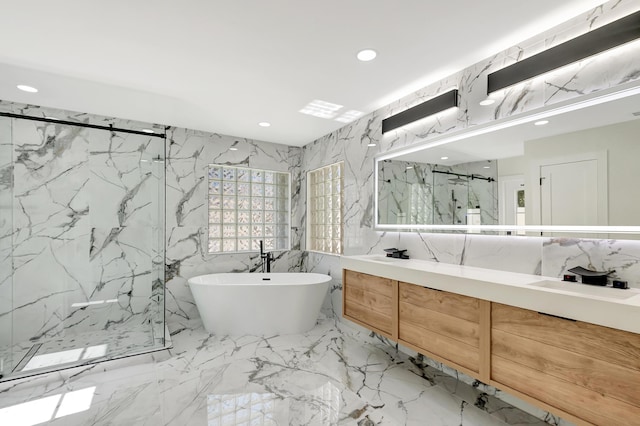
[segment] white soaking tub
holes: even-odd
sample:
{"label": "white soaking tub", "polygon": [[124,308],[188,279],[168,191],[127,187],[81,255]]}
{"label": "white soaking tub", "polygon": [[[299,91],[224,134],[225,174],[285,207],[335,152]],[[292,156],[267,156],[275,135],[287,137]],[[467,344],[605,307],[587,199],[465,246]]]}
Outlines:
{"label": "white soaking tub", "polygon": [[331,276],[314,273],[219,273],[192,277],[188,282],[205,328],[210,333],[218,335],[266,335],[303,333],[314,327],[331,280]]}

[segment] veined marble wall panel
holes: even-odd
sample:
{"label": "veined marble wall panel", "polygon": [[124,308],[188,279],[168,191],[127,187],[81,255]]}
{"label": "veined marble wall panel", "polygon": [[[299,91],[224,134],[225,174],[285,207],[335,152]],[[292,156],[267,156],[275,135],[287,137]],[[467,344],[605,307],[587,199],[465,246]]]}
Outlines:
{"label": "veined marble wall panel", "polygon": [[159,223],[158,207],[161,203],[158,192],[161,176],[154,172],[155,163],[163,159],[164,141],[156,137],[90,129],[89,169],[92,175],[89,182],[90,196],[90,222],[92,227],[101,228],[110,228],[130,226],[147,226]]}
{"label": "veined marble wall panel", "polygon": [[[14,228],[22,230],[29,228],[29,236],[39,235],[54,238],[74,227],[88,232],[89,224],[87,219],[89,194],[87,185],[90,179],[88,166],[88,129],[26,120],[13,119],[14,171]],[[13,245],[23,242],[17,239]]]}
{"label": "veined marble wall panel", "polygon": [[[10,235],[13,269],[11,289],[1,288],[0,297],[10,299],[9,311],[13,310],[13,337],[6,344],[24,346],[23,341],[71,335],[86,331],[111,329],[130,321],[140,324],[148,321],[154,305],[164,305],[158,297],[152,300],[153,285],[160,291],[158,271],[152,273],[153,265],[163,273],[164,232],[157,226],[164,214],[164,140],[154,137],[19,119],[1,119],[12,124],[11,147],[13,166],[11,178],[15,183],[11,199],[13,223]],[[0,101],[0,110],[35,116],[47,115],[63,120],[102,123],[99,117]],[[118,300],[107,305],[71,306],[98,300]],[[111,120],[113,125],[131,128],[134,122]]]}
{"label": "veined marble wall panel", "polygon": [[576,266],[581,266],[591,269],[601,271],[616,270],[611,274],[611,278],[628,281],[630,287],[640,288],[640,242],[633,240],[570,238],[544,238],[543,242],[542,261],[542,275],[551,276],[562,276],[569,269]]}
{"label": "veined marble wall panel", "polygon": [[332,278],[328,293],[322,305],[322,312],[329,317],[335,316],[340,319],[342,312],[342,271],[340,267],[340,257],[333,255],[327,255],[315,252],[308,252],[305,262],[305,270],[306,272],[330,275]]}
{"label": "veined marble wall panel", "polygon": [[276,252],[272,270],[277,272],[300,271],[304,255],[300,250],[303,233],[299,222],[304,214],[302,197],[301,168],[302,152],[301,148],[191,130],[171,128],[168,132],[167,145],[167,224],[166,233],[167,245],[166,268],[166,310],[167,320],[172,330],[178,329],[189,320],[199,317],[187,280],[191,277],[204,274],[222,272],[253,272],[258,270],[260,262],[258,253],[209,254],[208,249],[208,190],[207,173],[209,164],[223,164],[279,171],[291,172],[291,250]]}
{"label": "veined marble wall panel", "polygon": [[291,258],[290,270],[297,272],[301,270],[302,255],[301,251],[305,245],[303,241],[305,234],[306,212],[306,175],[303,174],[303,150],[296,147],[289,147],[287,161],[291,175],[291,248],[293,256]]}
{"label": "veined marble wall panel", "polygon": [[90,234],[79,228],[72,227],[59,236],[45,234],[56,232],[55,228],[46,228],[42,234],[37,234],[29,228],[23,228],[15,231],[13,251],[13,333],[14,343],[42,338],[59,337],[74,332],[74,327],[81,327],[88,319],[87,311],[72,307],[73,303],[88,301],[89,296],[85,285],[90,282],[88,254]]}
{"label": "veined marble wall panel", "polygon": [[[374,200],[373,195],[374,183],[374,157],[379,151],[379,137],[373,137],[381,134],[381,121],[375,113],[358,120],[344,127],[336,132],[338,145],[343,147],[345,165],[344,172],[344,255],[379,253],[385,248],[394,247],[397,240],[397,233],[381,233],[373,230],[374,220]],[[367,146],[374,143],[377,146]]]}
{"label": "veined marble wall panel", "polygon": [[12,248],[13,214],[12,210],[13,200],[13,153],[11,133],[11,119],[0,116],[0,347],[11,346],[12,336],[12,303],[13,291],[12,268]]}
{"label": "veined marble wall panel", "polygon": [[[92,317],[88,329],[110,329],[132,319],[133,315],[142,315],[137,321],[141,323],[148,318],[147,314],[155,303],[151,300],[153,277],[152,269],[153,247],[153,230],[150,226],[142,227],[127,226],[118,228],[92,228],[89,260],[91,273],[91,280],[86,284],[88,300],[118,300],[109,310],[109,316],[103,316],[106,310],[90,306],[86,309]],[[146,300],[145,306],[140,306],[140,300]],[[135,297],[135,305],[131,302]]]}
{"label": "veined marble wall panel", "polygon": [[62,335],[73,327],[85,321],[85,313],[72,308],[71,303],[86,301],[86,285],[89,281],[89,266],[88,257],[90,224],[88,220],[89,198],[87,185],[89,181],[87,129],[25,120],[12,119],[14,178],[13,211],[13,300],[14,342]]}

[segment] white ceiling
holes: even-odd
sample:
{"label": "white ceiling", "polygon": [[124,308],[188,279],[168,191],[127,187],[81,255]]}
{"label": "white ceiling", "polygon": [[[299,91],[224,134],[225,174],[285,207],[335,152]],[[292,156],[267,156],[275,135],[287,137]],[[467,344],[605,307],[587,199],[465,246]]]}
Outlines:
{"label": "white ceiling", "polygon": [[[586,11],[604,0],[538,0],[534,1],[490,0],[405,1],[355,0],[293,1],[239,0],[233,1],[177,0],[92,2],[86,0],[30,1],[0,0],[0,99],[189,128],[285,144],[301,146],[341,127],[345,124],[298,113],[309,102],[317,99],[343,105],[341,112],[356,110],[368,113],[418,89]],[[376,48],[379,58],[365,64],[354,57],[361,48]],[[38,94],[29,94],[16,90],[17,83],[38,87]],[[272,122],[271,128],[258,127],[260,121]]]}

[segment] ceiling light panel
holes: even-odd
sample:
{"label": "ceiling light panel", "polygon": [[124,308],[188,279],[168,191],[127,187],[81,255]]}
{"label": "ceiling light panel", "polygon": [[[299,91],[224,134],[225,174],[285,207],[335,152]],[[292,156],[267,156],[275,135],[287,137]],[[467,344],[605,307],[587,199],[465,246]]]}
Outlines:
{"label": "ceiling light panel", "polygon": [[320,100],[314,100],[308,104],[302,109],[298,112],[316,117],[326,119],[332,119],[337,116],[337,112],[344,106]]}

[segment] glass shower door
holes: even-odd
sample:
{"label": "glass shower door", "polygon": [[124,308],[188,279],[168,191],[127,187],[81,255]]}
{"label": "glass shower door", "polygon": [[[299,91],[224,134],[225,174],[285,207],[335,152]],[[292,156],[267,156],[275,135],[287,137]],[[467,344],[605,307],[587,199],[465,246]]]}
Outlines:
{"label": "glass shower door", "polygon": [[[0,316],[0,351],[11,354],[6,357],[5,376],[19,376],[128,355],[164,346],[164,294],[163,277],[164,241],[164,138],[153,136],[24,119],[1,117],[0,126],[10,122],[11,142],[8,147],[13,185],[11,196],[3,189],[0,202],[9,201],[9,207],[1,211],[0,232],[9,233],[8,254],[11,272],[7,285],[0,286],[1,315],[10,303],[10,313]],[[10,225],[1,226],[8,211],[12,214]]]}
{"label": "glass shower door", "polygon": [[12,184],[13,170],[12,165],[11,120],[0,116],[0,376],[6,376],[13,363],[12,342],[12,317],[13,301],[12,266],[12,231],[13,227],[12,212]]}

